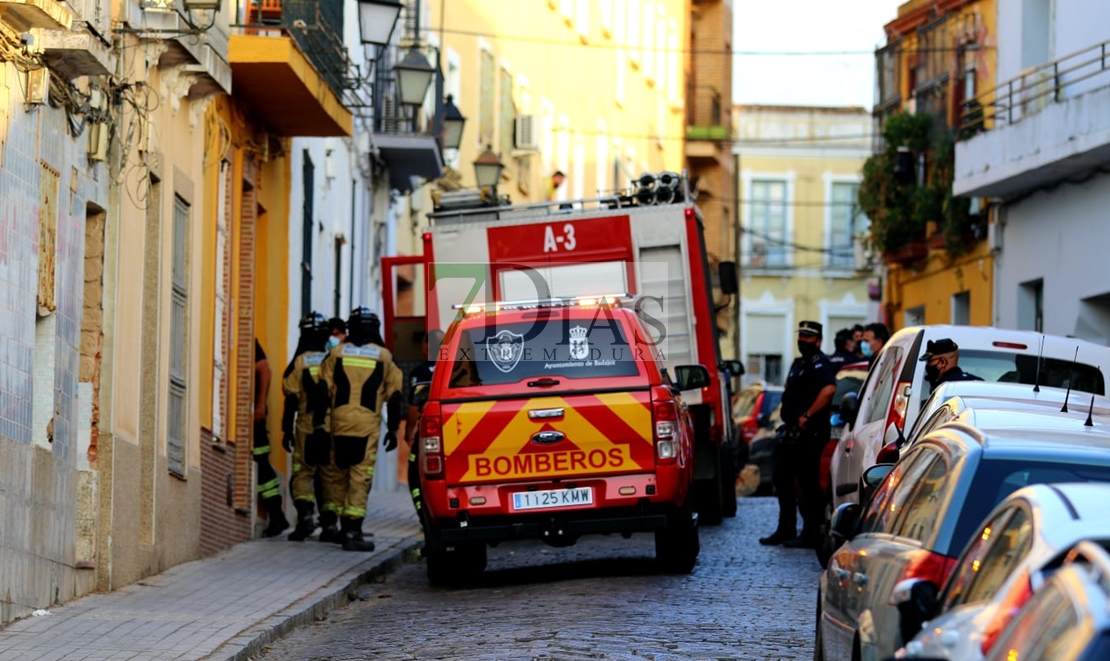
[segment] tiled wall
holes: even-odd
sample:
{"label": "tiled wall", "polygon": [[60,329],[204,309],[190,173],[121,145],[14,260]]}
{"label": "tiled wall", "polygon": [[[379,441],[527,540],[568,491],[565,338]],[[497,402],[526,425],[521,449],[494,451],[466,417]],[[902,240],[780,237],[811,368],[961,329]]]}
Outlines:
{"label": "tiled wall", "polygon": [[[88,200],[107,206],[107,188],[103,165],[89,166],[85,154],[85,137],[70,138],[63,111],[43,106],[27,110],[18,74],[9,63],[0,68],[0,302],[0,522],[0,620],[0,624],[74,596],[76,511],[78,479],[76,449],[80,327],[83,298],[83,259],[85,210]],[[35,389],[34,366],[37,302],[41,177],[45,167],[58,174],[60,183],[52,206],[57,210],[55,293],[56,308],[52,313],[54,378],[46,376]],[[37,399],[55,407],[51,442],[47,442],[47,430],[35,428],[34,403]]]}

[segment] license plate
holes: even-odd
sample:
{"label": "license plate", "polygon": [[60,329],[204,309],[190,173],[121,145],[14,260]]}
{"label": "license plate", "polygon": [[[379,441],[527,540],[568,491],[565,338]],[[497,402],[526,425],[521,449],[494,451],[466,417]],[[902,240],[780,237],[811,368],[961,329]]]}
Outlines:
{"label": "license plate", "polygon": [[522,492],[513,493],[513,510],[526,510],[555,508],[593,504],[592,489],[587,487],[580,488]]}

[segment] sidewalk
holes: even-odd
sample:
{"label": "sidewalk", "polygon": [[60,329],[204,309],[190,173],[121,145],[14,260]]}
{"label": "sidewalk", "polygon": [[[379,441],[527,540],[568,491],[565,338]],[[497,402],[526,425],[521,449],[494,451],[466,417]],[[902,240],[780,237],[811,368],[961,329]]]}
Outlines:
{"label": "sidewalk", "polygon": [[420,546],[422,538],[409,495],[403,491],[371,493],[365,529],[373,532],[377,548],[372,554],[345,552],[337,545],[320,543],[312,539],[298,544],[282,537],[245,542],[211,557],[181,565],[111,593],[92,594],[49,610],[51,614],[27,618],[0,629],[0,661],[150,661],[195,660],[244,661],[259,652],[264,645],[348,601],[348,592],[377,572],[384,571],[401,562],[405,553]]}

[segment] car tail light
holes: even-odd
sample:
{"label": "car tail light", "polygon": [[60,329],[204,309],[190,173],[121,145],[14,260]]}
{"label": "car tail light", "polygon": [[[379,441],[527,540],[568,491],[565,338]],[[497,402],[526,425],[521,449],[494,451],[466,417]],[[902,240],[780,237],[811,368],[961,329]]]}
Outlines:
{"label": "car tail light", "polygon": [[889,411],[886,427],[893,423],[900,429],[904,429],[906,412],[912,391],[912,383],[903,381],[898,383],[890,412]]}
{"label": "car tail light", "polygon": [[653,403],[653,425],[657,459],[662,460],[673,460],[677,457],[679,440],[677,407],[674,401],[658,401]]}
{"label": "car tail light", "polygon": [[878,453],[876,461],[877,464],[890,464],[897,463],[899,456],[899,449],[897,441],[891,441],[891,442],[883,446]]}
{"label": "car tail light", "polygon": [[937,586],[943,586],[951,570],[955,564],[956,559],[934,552],[923,550],[917,553],[905,566],[895,584],[910,578],[916,578],[931,581]]}
{"label": "car tail light", "polygon": [[984,630],[981,645],[981,650],[984,656],[988,654],[1001,633],[1006,626],[1033,594],[1032,585],[1028,573],[1024,572],[1017,579],[1016,584],[1007,595],[996,611],[991,621]]}
{"label": "car tail light", "polygon": [[442,439],[441,421],[437,410],[429,411],[426,404],[426,408],[420,420],[420,446],[423,463],[423,473],[426,478],[442,478],[444,474],[444,461]]}

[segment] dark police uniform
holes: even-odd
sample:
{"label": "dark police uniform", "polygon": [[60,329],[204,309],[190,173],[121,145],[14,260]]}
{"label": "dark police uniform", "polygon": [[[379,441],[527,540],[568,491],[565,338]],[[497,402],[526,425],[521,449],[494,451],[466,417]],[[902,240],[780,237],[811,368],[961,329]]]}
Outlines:
{"label": "dark police uniform", "polygon": [[[797,528],[797,511],[800,505],[803,519],[802,539],[815,541],[823,512],[819,481],[820,456],[831,434],[830,422],[831,405],[806,418],[804,430],[799,427],[799,421],[813,404],[823,389],[836,384],[835,369],[828,356],[818,350],[813,355],[796,358],[790,368],[781,402],[781,417],[787,431],[774,450],[774,466],[773,483],[779,504],[778,526],[775,534],[762,543],[776,543],[783,538],[793,539]],[[799,334],[820,335],[821,323],[804,321],[799,324]]]}

